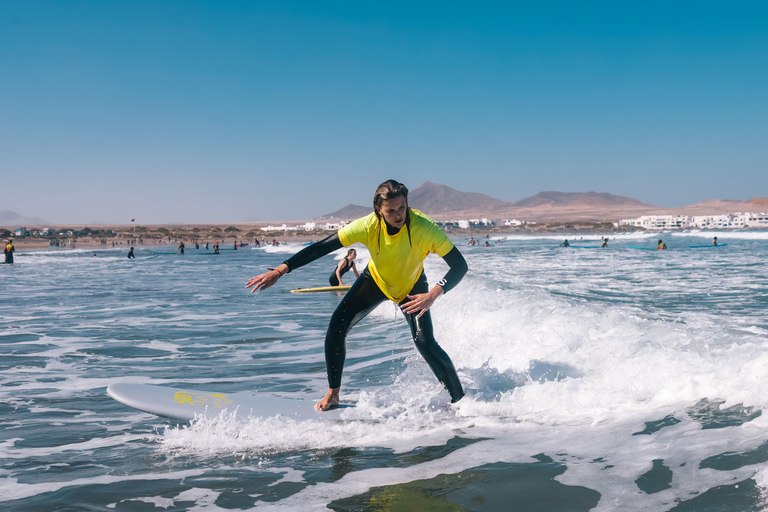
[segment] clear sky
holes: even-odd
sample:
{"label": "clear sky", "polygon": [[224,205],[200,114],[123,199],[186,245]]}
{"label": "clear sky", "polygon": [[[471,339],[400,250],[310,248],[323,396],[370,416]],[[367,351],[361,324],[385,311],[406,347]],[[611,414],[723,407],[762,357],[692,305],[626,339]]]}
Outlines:
{"label": "clear sky", "polygon": [[768,2],[648,1],[487,2],[235,1],[45,1],[0,1],[0,208],[61,223],[129,222],[152,223],[296,220],[326,214],[350,203],[369,205],[376,185],[392,177],[414,188],[427,180],[513,202],[544,190],[610,192],[664,207],[682,206],[708,199],[747,199],[768,194]]}

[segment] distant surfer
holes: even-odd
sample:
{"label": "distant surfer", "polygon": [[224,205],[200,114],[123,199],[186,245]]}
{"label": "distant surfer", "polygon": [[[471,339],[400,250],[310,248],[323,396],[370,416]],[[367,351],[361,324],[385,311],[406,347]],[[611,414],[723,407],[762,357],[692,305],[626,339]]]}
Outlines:
{"label": "distant surfer", "polygon": [[129,252],[127,256],[129,259],[133,259],[135,258],[134,251],[134,247],[130,247],[130,248]]}
{"label": "distant surfer", "polygon": [[[253,291],[266,289],[275,284],[281,276],[352,243],[364,243],[372,255],[367,267],[341,301],[331,318],[325,340],[325,354],[329,386],[328,394],[314,406],[319,410],[327,410],[338,407],[343,368],[346,355],[346,337],[349,329],[387,299],[397,302],[404,314],[417,348],[438,379],[448,390],[453,404],[465,395],[451,359],[435,341],[429,309],[440,296],[457,285],[467,271],[466,260],[438,226],[421,212],[410,208],[407,203],[408,189],[396,180],[388,180],[377,188],[373,202],[374,212],[343,227],[336,233],[302,250],[273,270],[250,279],[245,286]],[[442,257],[450,267],[446,275],[430,290],[423,268],[423,262],[430,252]]]}
{"label": "distant surfer", "polygon": [[666,250],[667,248],[666,244],[665,244],[662,239],[658,240],[657,249],[658,250]]}
{"label": "distant surfer", "polygon": [[569,241],[566,238],[565,240],[561,245],[561,247],[570,247]]}
{"label": "distant surfer", "polygon": [[235,240],[233,249],[236,250],[237,250],[237,240],[236,242]]}
{"label": "distant surfer", "polygon": [[718,244],[717,237],[715,236],[712,243],[713,246],[717,246]]}
{"label": "distant surfer", "polygon": [[356,249],[349,249],[347,254],[338,264],[334,272],[329,279],[330,286],[343,286],[342,276],[351,269],[354,271],[356,278],[359,278],[359,274],[354,262],[356,255]]}
{"label": "distant surfer", "polygon": [[473,246],[475,245],[475,241],[473,237],[470,237],[470,239],[468,243],[469,246]]}
{"label": "distant surfer", "polygon": [[219,254],[219,245],[217,240],[214,244],[214,254]]}
{"label": "distant surfer", "polygon": [[6,244],[4,248],[5,264],[14,264],[13,254],[15,250],[12,239],[9,239]]}
{"label": "distant surfer", "polygon": [[185,245],[182,240],[179,245],[178,250],[182,256],[184,253]]}
{"label": "distant surfer", "polygon": [[608,246],[608,237],[604,238],[601,247],[603,248],[607,248]]}

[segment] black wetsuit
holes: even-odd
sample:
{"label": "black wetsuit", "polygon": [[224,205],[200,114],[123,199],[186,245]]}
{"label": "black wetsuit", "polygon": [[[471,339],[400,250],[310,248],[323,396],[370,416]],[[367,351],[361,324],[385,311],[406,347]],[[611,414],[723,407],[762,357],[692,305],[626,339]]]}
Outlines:
{"label": "black wetsuit", "polygon": [[[340,388],[346,353],[346,337],[349,330],[380,304],[388,299],[379,288],[366,268],[344,297],[331,317],[325,340],[325,355],[327,368],[329,388]],[[419,319],[416,314],[404,314],[417,348],[439,380],[446,388],[451,396],[451,401],[455,403],[465,395],[456,371],[449,357],[434,339],[430,310],[426,310]],[[291,271],[343,247],[337,233],[321,241],[309,246],[284,262]],[[466,261],[455,246],[443,259],[450,267],[448,273],[438,282],[446,293],[461,280],[468,270]],[[426,293],[430,290],[423,271],[409,295]],[[407,297],[400,305],[408,303]]]}
{"label": "black wetsuit", "polygon": [[[339,271],[339,275],[342,276],[352,268],[353,262],[346,257],[344,259],[345,263]],[[339,286],[340,284],[339,280],[336,275],[336,271],[335,269],[329,278],[329,282],[331,286]]]}
{"label": "black wetsuit", "polygon": [[126,257],[130,258],[128,259],[135,258],[134,251],[134,250],[132,247],[129,251],[128,256]]}
{"label": "black wetsuit", "polygon": [[13,252],[15,251],[15,247],[13,245],[9,244],[4,247],[5,261],[6,264],[12,264],[14,263]]}

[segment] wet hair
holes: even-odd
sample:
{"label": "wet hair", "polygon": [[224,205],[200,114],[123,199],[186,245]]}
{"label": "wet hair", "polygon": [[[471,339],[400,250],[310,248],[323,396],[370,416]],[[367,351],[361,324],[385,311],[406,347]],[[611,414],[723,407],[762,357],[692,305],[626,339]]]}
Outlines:
{"label": "wet hair", "polygon": [[381,225],[382,217],[380,211],[383,201],[393,199],[399,197],[404,197],[406,209],[405,225],[408,235],[409,243],[412,247],[410,228],[410,217],[411,210],[408,204],[408,190],[405,185],[393,179],[389,179],[378,186],[373,199],[374,213],[379,221],[377,228],[378,229],[377,240],[378,245],[377,254],[380,250]]}
{"label": "wet hair", "polygon": [[351,255],[351,253],[356,252],[356,249],[352,248],[350,249],[349,249],[347,253],[347,257]]}

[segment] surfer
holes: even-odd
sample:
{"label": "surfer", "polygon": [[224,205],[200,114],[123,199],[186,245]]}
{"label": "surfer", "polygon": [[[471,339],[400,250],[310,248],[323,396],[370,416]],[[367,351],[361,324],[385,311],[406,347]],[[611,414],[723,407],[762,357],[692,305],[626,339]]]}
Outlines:
{"label": "surfer", "polygon": [[356,249],[349,249],[347,255],[338,264],[334,272],[329,278],[329,282],[331,286],[343,286],[342,280],[342,276],[351,269],[354,271],[356,278],[359,278],[359,274],[354,262],[356,255]]}
{"label": "surfer", "polygon": [[12,239],[9,239],[6,244],[4,248],[5,264],[13,264],[14,262],[13,258],[13,254],[15,250]]}
{"label": "surfer", "polygon": [[715,236],[712,243],[713,246],[717,246],[718,244],[717,237]]}
{"label": "surfer", "polygon": [[185,246],[182,240],[179,245],[178,250],[182,256],[184,254],[184,250]]}
{"label": "surfer", "polygon": [[134,251],[134,247],[130,247],[130,249],[127,257],[130,259],[131,259],[135,258]]}
{"label": "surfer", "polygon": [[608,237],[604,238],[601,247],[603,248],[607,248],[608,246]]}
{"label": "surfer", "polygon": [[667,248],[666,244],[665,244],[662,239],[658,240],[657,249],[658,250],[666,250]]}
{"label": "surfer", "polygon": [[219,254],[219,245],[217,240],[214,244],[214,254]]}
{"label": "surfer", "polygon": [[[410,208],[407,201],[408,189],[396,180],[388,180],[378,187],[373,200],[374,212],[343,227],[336,233],[302,250],[273,270],[250,279],[246,284],[253,292],[271,287],[284,275],[340,248],[358,242],[367,246],[371,255],[369,264],[344,297],[331,317],[325,340],[325,354],[329,386],[327,394],[315,407],[319,410],[328,410],[338,406],[341,380],[346,353],[346,336],[349,329],[387,299],[398,303],[405,316],[418,351],[450,394],[452,403],[459,401],[465,394],[451,359],[435,341],[429,309],[442,294],[451,290],[463,277],[467,271],[467,264],[463,256],[438,226],[421,212]],[[423,261],[429,253],[437,253],[450,267],[446,275],[430,289],[423,270]]]}
{"label": "surfer", "polygon": [[560,245],[563,247],[570,247],[570,245],[567,239],[565,239],[565,241]]}

